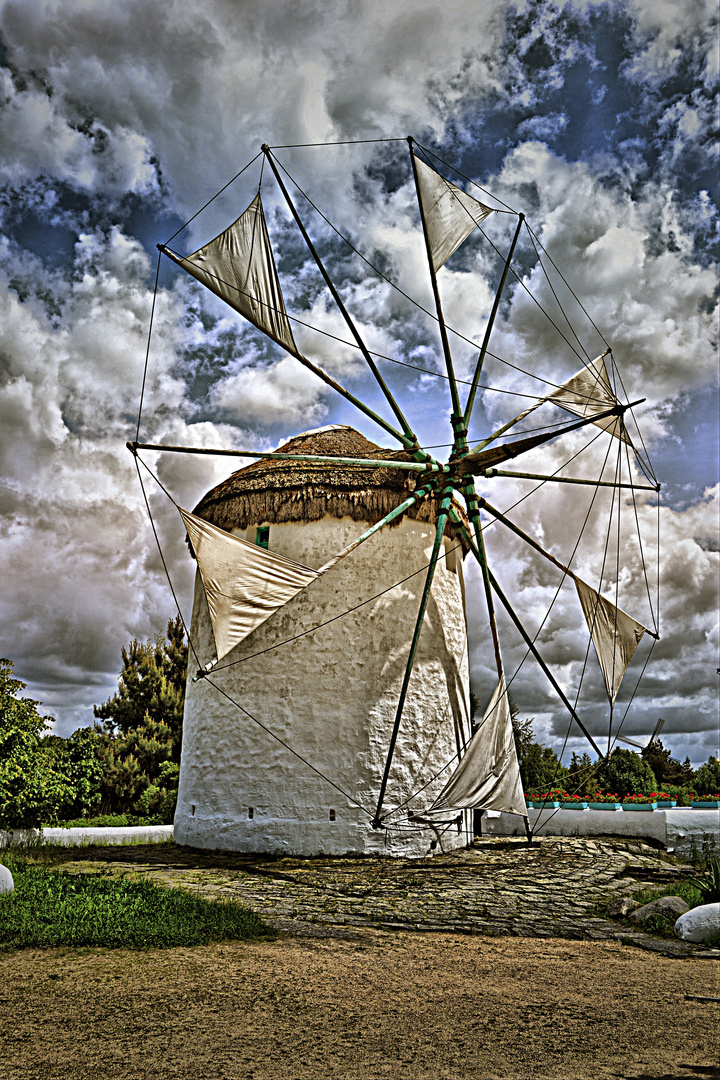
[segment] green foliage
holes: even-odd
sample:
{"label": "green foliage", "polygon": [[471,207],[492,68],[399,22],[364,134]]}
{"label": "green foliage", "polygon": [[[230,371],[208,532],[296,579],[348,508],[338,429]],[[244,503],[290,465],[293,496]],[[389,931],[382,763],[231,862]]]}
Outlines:
{"label": "green foliage", "polygon": [[648,795],[657,789],[656,779],[649,765],[637,754],[632,751],[616,747],[612,752],[609,759],[601,765],[597,773],[598,788],[617,793],[622,797],[634,794]]}
{"label": "green foliage", "polygon": [[166,637],[143,643],[133,640],[128,648],[122,648],[122,669],[118,682],[118,692],[94,710],[96,717],[105,723],[96,726],[98,753],[102,766],[101,809],[103,813],[129,813],[168,822],[172,821],[177,796],[187,658],[182,621],[179,616],[168,622]]}
{"label": "green foliage", "polygon": [[706,764],[700,766],[695,775],[694,786],[694,790],[697,795],[708,795],[720,792],[720,760],[711,755]]}
{"label": "green foliage", "polygon": [[671,756],[671,751],[665,748],[660,738],[655,738],[641,753],[642,758],[651,767],[657,783],[663,790],[668,790],[668,785],[675,785],[683,787],[693,787],[695,774],[688,756],[682,764]]}
{"label": "green foliage", "polygon": [[108,878],[93,874],[74,875],[43,868],[4,854],[4,859],[14,876],[15,892],[0,897],[0,947],[11,948],[71,946],[138,947],[175,947],[234,939],[246,940],[273,936],[260,917],[237,903],[208,901],[175,889],[163,889],[150,882]]}
{"label": "green foliage", "polygon": [[559,782],[569,771],[562,766],[557,756],[551,748],[543,746],[535,740],[532,724],[532,719],[520,721],[517,707],[510,696],[510,706],[515,744],[524,791],[545,789],[552,784]]}
{"label": "green foliage", "polygon": [[702,904],[716,903],[720,902],[720,858],[711,855],[706,862],[704,872],[697,878],[690,883],[699,890],[702,895]]}
{"label": "green foliage", "polygon": [[108,814],[88,817],[82,816],[76,819],[62,820],[61,828],[116,828],[136,826],[148,826],[166,823],[157,817],[151,816],[141,816],[129,814]]}
{"label": "green foliage", "polygon": [[573,791],[585,798],[591,798],[598,790],[597,779],[599,768],[586,751],[581,756],[573,752],[567,777],[567,786]]}
{"label": "green foliage", "polygon": [[26,684],[14,677],[12,662],[4,658],[0,662],[0,828],[9,829],[34,827],[45,821],[57,821],[60,808],[73,799],[73,793],[68,778],[60,768],[52,747],[43,736],[49,727],[48,718],[40,716],[37,709],[39,702],[19,696]]}
{"label": "green foliage", "polygon": [[78,729],[67,738],[50,735],[45,736],[43,744],[59,773],[66,777],[69,789],[66,800],[59,809],[58,813],[62,820],[75,817],[83,817],[89,814],[99,805],[101,797],[102,765],[98,752],[98,740],[95,731],[89,727]]}

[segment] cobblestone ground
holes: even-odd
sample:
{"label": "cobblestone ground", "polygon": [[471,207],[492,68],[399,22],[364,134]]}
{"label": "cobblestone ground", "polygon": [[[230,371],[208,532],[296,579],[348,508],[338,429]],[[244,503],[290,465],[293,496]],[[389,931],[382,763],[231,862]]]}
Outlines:
{"label": "cobblestone ground", "polygon": [[141,875],[167,886],[183,888],[206,897],[240,900],[278,930],[312,937],[353,937],[360,928],[473,933],[484,935],[618,940],[672,956],[695,955],[720,956],[720,951],[655,937],[603,917],[602,912],[610,900],[694,875],[693,867],[644,843],[617,838],[542,837],[529,846],[522,840],[495,838],[478,841],[469,849],[419,860],[337,857],[267,859],[221,852],[199,852],[172,844],[71,850],[57,856],[58,863],[67,870]]}

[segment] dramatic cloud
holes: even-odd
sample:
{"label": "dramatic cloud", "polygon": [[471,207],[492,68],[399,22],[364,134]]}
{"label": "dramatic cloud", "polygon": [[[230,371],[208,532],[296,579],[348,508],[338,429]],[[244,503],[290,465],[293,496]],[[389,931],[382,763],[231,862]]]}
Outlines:
{"label": "dramatic cloud", "polygon": [[[165,241],[259,151],[260,146],[413,136],[492,192],[467,189],[496,208],[521,210],[559,269],[544,276],[529,234],[522,233],[491,344],[471,433],[478,441],[610,346],[629,400],[645,398],[636,415],[665,494],[659,512],[662,631],[622,732],[641,738],[662,714],[673,752],[700,761],[717,748],[713,683],[717,645],[716,276],[713,254],[718,225],[714,123],[718,74],[714,6],[698,2],[536,3],[391,2],[380,4],[181,2],[6,0],[0,6],[0,542],[6,573],[2,600],[3,649],[65,733],[91,719],[91,705],[111,693],[123,642],[161,632],[174,609],[127,441],[134,438],[153,300],[156,242]],[[351,423],[385,446],[391,438],[165,260],[160,268],[140,432],[142,441],[263,449],[321,422]],[[364,339],[375,353],[441,374],[445,370],[435,322],[368,266],[308,204],[306,197],[405,294],[434,311],[406,145],[400,142],[277,149],[284,179]],[[567,485],[496,478],[482,482],[488,499],[543,545],[632,614],[651,629],[656,618],[658,513],[655,492],[610,493]],[[545,561],[497,523],[487,529],[487,547],[499,578],[571,701],[582,679],[584,716],[598,739],[608,729],[608,707],[592,651],[583,675],[587,635],[572,582]],[[390,415],[316,269],[266,165],[262,175],[263,199],[295,338],[311,358],[377,410]],[[458,377],[470,379],[516,218],[498,212],[483,225],[490,242],[473,235],[439,274]],[[446,381],[378,359],[381,369],[425,445],[447,444],[449,407]],[[565,474],[613,480],[619,445],[590,427],[525,456],[515,469],[550,474],[578,455]],[[261,176],[259,159],[172,240],[177,251],[191,252],[226,227],[253,199]],[[233,466],[214,458],[147,454],[145,460],[177,502],[189,507]],[[141,471],[174,586],[187,613],[193,577],[179,517],[147,471]],[[535,715],[538,733],[562,741],[568,717],[532,659],[524,661],[511,689],[524,715]],[[494,680],[477,573],[469,568],[473,677],[478,696],[489,696]],[[652,642],[645,638],[626,677],[615,714],[616,730]],[[507,668],[515,672],[526,650],[503,613],[499,614]],[[524,426],[569,419],[546,404]],[[622,450],[623,480],[648,482]],[[584,748],[574,730],[567,748]],[[465,181],[431,158],[455,183]]]}

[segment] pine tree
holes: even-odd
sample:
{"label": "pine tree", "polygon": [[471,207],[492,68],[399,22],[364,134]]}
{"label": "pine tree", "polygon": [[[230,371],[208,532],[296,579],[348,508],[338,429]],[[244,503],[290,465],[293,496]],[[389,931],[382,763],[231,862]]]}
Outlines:
{"label": "pine tree", "polygon": [[134,640],[121,650],[122,664],[117,693],[93,710],[103,725],[96,724],[103,768],[102,813],[131,813],[171,820],[176,799],[182,736],[182,723],[187,662],[187,652],[182,621],[179,616],[168,622],[166,635],[144,643]]}

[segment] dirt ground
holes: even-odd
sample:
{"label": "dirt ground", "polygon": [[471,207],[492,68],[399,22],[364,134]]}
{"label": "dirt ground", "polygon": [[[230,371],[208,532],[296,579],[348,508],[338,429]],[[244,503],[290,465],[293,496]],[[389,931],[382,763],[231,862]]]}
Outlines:
{"label": "dirt ground", "polygon": [[111,1080],[356,1080],[428,1078],[432,1080],[545,1080],[600,1080],[617,1077],[629,1080],[718,1077],[719,1004],[687,998],[686,994],[718,997],[718,962],[699,958],[672,959],[614,942],[473,936],[365,930],[341,937],[309,938],[281,935],[277,941],[137,952],[94,949],[21,951],[0,956],[0,1077],[15,1080],[73,1080],[89,1077]]}

